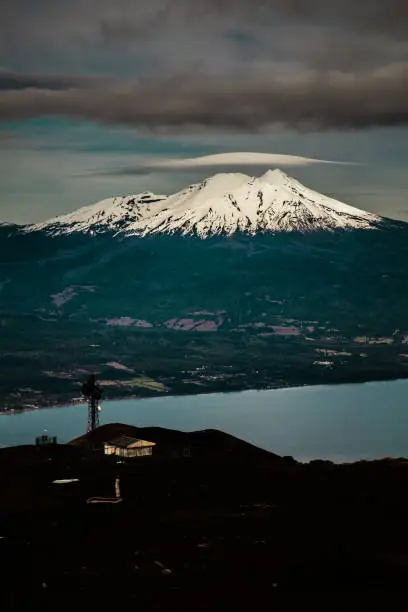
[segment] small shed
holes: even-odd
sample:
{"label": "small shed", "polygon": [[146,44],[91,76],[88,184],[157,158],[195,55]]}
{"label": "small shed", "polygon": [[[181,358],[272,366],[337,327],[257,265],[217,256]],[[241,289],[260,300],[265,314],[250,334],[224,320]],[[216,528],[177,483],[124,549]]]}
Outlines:
{"label": "small shed", "polygon": [[122,435],[112,440],[104,443],[104,453],[107,455],[115,455],[121,457],[127,457],[150,456],[153,454],[153,447],[157,444],[154,442],[148,441],[130,437],[125,435]]}

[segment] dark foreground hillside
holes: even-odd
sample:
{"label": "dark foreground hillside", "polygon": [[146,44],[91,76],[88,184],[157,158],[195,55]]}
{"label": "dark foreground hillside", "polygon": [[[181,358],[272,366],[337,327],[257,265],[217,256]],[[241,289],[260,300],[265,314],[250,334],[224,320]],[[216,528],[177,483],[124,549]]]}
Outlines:
{"label": "dark foreground hillside", "polygon": [[[86,438],[69,445],[9,448],[0,451],[0,516],[1,610],[54,609],[62,610],[85,609],[196,610],[293,609],[351,609],[357,592],[363,594],[364,608],[384,596],[388,609],[404,608],[408,579],[408,461],[400,459],[342,465],[320,462],[300,464],[289,458],[280,458],[224,434],[212,431],[186,434],[156,428],[137,430],[118,425],[100,429],[98,443],[120,433],[146,435],[177,445],[180,436],[189,435],[190,458],[139,457],[122,463],[89,450]],[[121,503],[86,503],[98,496],[114,498],[119,477]],[[52,484],[55,479],[79,479],[67,484]]]}

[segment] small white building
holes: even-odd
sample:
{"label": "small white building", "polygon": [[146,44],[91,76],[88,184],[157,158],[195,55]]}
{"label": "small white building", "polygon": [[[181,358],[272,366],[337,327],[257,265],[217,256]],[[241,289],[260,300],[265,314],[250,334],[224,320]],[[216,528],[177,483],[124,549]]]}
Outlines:
{"label": "small white building", "polygon": [[153,452],[153,448],[157,443],[149,441],[128,437],[130,436],[122,435],[104,444],[104,453],[107,455],[114,455],[128,458],[142,456],[151,456]]}

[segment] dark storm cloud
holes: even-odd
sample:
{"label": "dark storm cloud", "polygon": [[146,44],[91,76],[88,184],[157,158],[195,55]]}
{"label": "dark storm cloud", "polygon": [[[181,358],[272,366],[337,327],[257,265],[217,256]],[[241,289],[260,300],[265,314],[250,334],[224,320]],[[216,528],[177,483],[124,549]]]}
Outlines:
{"label": "dark storm cloud", "polygon": [[63,91],[40,90],[0,91],[0,117],[5,121],[39,116],[56,115],[90,119],[100,123],[132,125],[149,128],[179,128],[185,126],[250,130],[257,130],[271,124],[277,124],[304,129],[327,128],[361,128],[371,126],[388,126],[408,123],[408,63],[370,72],[357,79],[352,74],[334,73],[301,73],[284,77],[275,77],[265,74],[254,75],[250,78],[186,76],[155,80],[147,80],[112,88],[70,89]]}
{"label": "dark storm cloud", "polygon": [[[388,54],[387,45],[405,44],[408,21],[408,6],[405,0],[161,0],[69,0],[2,0],[0,7],[0,50],[7,59],[15,53],[21,61],[34,62],[36,53],[44,60],[52,60],[48,53],[55,53],[60,67],[62,55],[71,54],[73,58],[87,66],[87,53],[93,56],[92,66],[99,51],[104,54],[103,60],[114,53],[133,52],[152,67],[178,59],[186,64],[222,53],[234,60],[239,60],[241,51],[250,47],[253,54],[276,59],[283,55],[300,59],[308,59],[310,47],[321,47],[315,54],[325,59],[329,66],[331,61],[339,62],[342,52],[349,56],[349,47],[359,41],[359,52],[354,56],[357,63],[362,55],[371,56],[375,47]],[[334,53],[328,54],[326,47],[333,38],[339,40]],[[121,64],[127,64],[124,56]]]}
{"label": "dark storm cloud", "polygon": [[[5,36],[1,39],[7,44],[22,44],[27,33],[33,39],[48,41],[62,40],[69,35],[79,43],[86,35],[117,39],[121,34],[125,36],[134,32],[144,33],[148,29],[159,29],[170,26],[183,27],[187,24],[191,27],[200,26],[200,19],[207,26],[211,19],[229,23],[233,25],[237,22],[255,24],[260,23],[269,25],[277,20],[292,20],[342,26],[352,29],[373,29],[393,35],[405,35],[408,16],[407,0],[277,0],[148,0],[117,0],[113,2],[109,0],[65,0],[2,0],[0,11],[0,22]],[[58,28],[50,29],[58,23]]]}
{"label": "dark storm cloud", "polygon": [[[127,0],[3,0],[0,6],[0,46],[7,66],[19,66],[24,74],[0,72],[0,120],[56,115],[90,119],[100,123],[132,125],[153,130],[180,129],[186,127],[257,130],[274,123],[302,129],[331,128],[359,128],[373,126],[406,124],[408,112],[408,43],[405,39],[408,28],[408,2],[402,0]],[[97,80],[94,74],[106,74],[112,81]],[[55,64],[63,74],[54,76]]]}
{"label": "dark storm cloud", "polygon": [[90,87],[97,84],[106,83],[108,79],[97,79],[94,77],[76,77],[52,75],[20,74],[0,69],[0,92],[4,91],[13,90],[35,89],[57,91],[73,88]]}
{"label": "dark storm cloud", "polygon": [[271,3],[283,12],[282,14],[306,21],[311,21],[315,23],[341,26],[351,29],[369,30],[373,29],[394,36],[406,35],[406,29],[408,21],[408,9],[406,0],[334,0],[330,1],[324,0],[276,0]]}

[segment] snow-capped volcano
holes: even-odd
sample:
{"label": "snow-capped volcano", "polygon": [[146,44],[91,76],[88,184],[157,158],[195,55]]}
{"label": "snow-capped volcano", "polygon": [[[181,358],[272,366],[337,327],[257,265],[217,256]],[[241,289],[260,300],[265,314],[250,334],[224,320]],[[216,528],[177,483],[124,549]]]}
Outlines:
{"label": "snow-capped volcano", "polygon": [[112,198],[36,225],[27,226],[29,231],[44,230],[56,235],[74,232],[111,232],[143,236],[159,233],[176,233],[196,235],[203,238],[213,235],[231,235],[238,231],[250,234],[266,232],[311,232],[321,230],[375,228],[382,218],[320,194],[308,188],[279,170],[270,170],[260,177],[252,177],[239,173],[224,173],[215,175],[167,197],[150,193]]}

